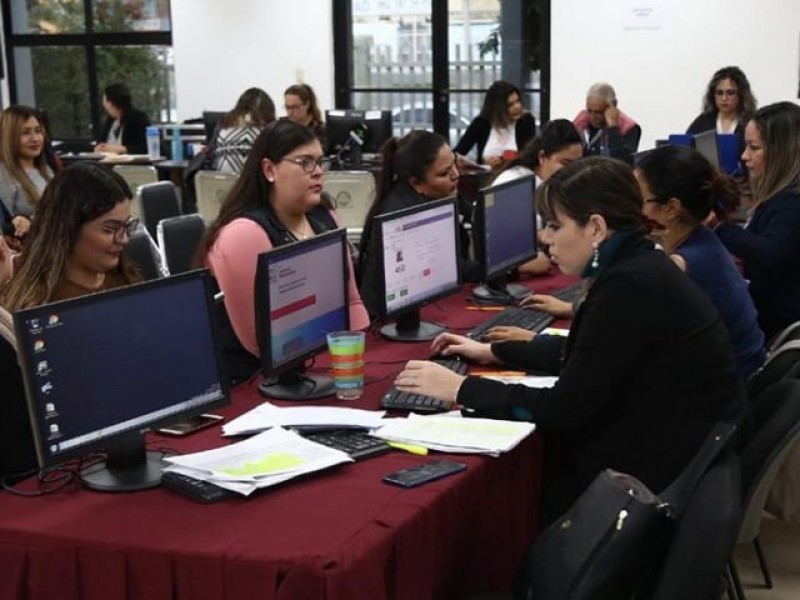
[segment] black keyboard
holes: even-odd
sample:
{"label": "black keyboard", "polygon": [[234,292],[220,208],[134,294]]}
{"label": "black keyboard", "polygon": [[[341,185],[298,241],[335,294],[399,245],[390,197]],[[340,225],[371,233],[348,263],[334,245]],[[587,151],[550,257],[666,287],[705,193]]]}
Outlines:
{"label": "black keyboard", "polygon": [[[420,412],[442,412],[450,410],[446,403],[440,400],[429,396],[401,391],[395,388],[391,388],[384,396],[381,401],[381,406],[386,409],[405,410]],[[444,366],[457,373],[463,375],[467,373],[467,363],[460,359],[454,357],[452,358],[439,358],[432,361]]]}
{"label": "black keyboard", "polygon": [[[518,307],[507,307],[503,311],[472,329],[467,336],[480,341],[489,329],[498,326],[513,326],[539,333],[555,320],[553,316],[542,311],[526,309]],[[579,283],[554,292],[553,296],[561,300],[571,303],[576,302],[581,296],[583,292],[583,285]]]}
{"label": "black keyboard", "polygon": [[337,430],[308,433],[303,434],[306,439],[346,453],[355,460],[360,460],[372,457],[390,450],[385,441],[371,436],[363,430],[355,429],[342,429]]}
{"label": "black keyboard", "polygon": [[538,333],[544,329],[554,321],[554,317],[551,315],[542,311],[528,309],[517,307],[508,307],[493,317],[470,330],[468,337],[478,340],[482,340],[489,329],[498,326],[513,326],[517,327]]}
{"label": "black keyboard", "polygon": [[161,479],[161,483],[164,487],[189,497],[197,502],[208,504],[236,497],[243,497],[242,495],[230,490],[225,489],[210,482],[199,480],[186,475],[173,472],[164,472]]}

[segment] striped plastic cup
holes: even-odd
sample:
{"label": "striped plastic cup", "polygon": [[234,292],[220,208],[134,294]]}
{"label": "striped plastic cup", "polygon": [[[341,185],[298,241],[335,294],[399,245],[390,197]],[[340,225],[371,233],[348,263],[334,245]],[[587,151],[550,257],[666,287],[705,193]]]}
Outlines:
{"label": "striped plastic cup", "polygon": [[327,334],[327,342],[331,360],[331,366],[333,374],[337,399],[346,400],[358,399],[362,394],[364,386],[364,368],[365,338],[364,332],[352,331],[340,331]]}

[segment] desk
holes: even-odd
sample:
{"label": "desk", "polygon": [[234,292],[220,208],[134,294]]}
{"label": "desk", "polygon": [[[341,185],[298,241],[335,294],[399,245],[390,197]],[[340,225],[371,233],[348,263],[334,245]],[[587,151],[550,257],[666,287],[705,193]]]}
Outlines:
{"label": "desk", "polygon": [[[104,494],[80,489],[37,498],[22,498],[0,492],[0,600],[229,600],[274,599],[278,600],[441,599],[459,598],[469,593],[509,586],[516,566],[535,533],[539,489],[540,437],[535,435],[499,459],[459,454],[453,458],[469,465],[466,472],[408,491],[381,483],[381,475],[422,462],[421,457],[395,452],[272,488],[255,497],[203,506],[163,489],[127,494]],[[402,364],[382,364],[427,355],[427,345],[391,343],[371,337],[368,342],[368,374],[365,395],[349,406],[377,408],[380,397]],[[423,317],[465,328],[477,324],[491,314],[463,310],[465,299],[462,293],[425,308]],[[152,435],[150,448],[168,445],[184,453],[220,445],[219,427],[179,440]],[[232,405],[221,411],[229,418],[261,403],[254,381],[234,389]],[[574,281],[559,275],[541,279],[536,291],[546,292]]]}

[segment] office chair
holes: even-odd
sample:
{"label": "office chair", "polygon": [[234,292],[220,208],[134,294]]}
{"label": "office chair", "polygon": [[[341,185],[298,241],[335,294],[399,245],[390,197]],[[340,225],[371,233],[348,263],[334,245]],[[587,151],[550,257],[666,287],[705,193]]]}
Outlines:
{"label": "office chair", "polygon": [[128,243],[125,247],[124,251],[126,255],[142,276],[144,280],[151,280],[156,279],[162,276],[162,270],[158,252],[155,244],[146,230],[141,228],[131,236]]}
{"label": "office chair", "polygon": [[204,171],[202,170],[197,172],[194,180],[197,200],[197,210],[206,222],[210,223],[215,220],[224,201],[228,193],[237,181],[238,175],[216,171]]}
{"label": "office chair", "polygon": [[113,168],[128,184],[133,194],[131,212],[134,216],[141,218],[141,202],[138,194],[139,188],[145,185],[158,182],[158,177],[156,169],[152,166],[146,165],[116,165]]}
{"label": "office chair", "polygon": [[796,321],[777,334],[775,336],[769,343],[768,351],[769,355],[778,351],[783,344],[791,341],[800,340],[800,321]]}
{"label": "office chair", "polygon": [[[758,540],[762,515],[768,494],[778,471],[800,435],[800,379],[785,379],[775,383],[765,390],[751,405],[754,434],[746,439],[739,451],[742,469],[743,517],[737,540],[738,545],[750,543],[754,544],[766,587],[771,589],[772,583],[765,556]],[[731,555],[728,563],[734,582],[736,600],[745,600],[745,594],[740,582],[734,559]]]}
{"label": "office chair", "polygon": [[367,214],[374,201],[376,194],[375,177],[369,171],[328,171],[323,176],[323,191],[329,195],[342,225],[346,228],[348,239],[356,245],[359,241]]}
{"label": "office chair", "polygon": [[748,397],[751,402],[777,381],[790,377],[797,378],[800,374],[800,340],[793,340],[785,343],[768,357],[763,366],[750,377],[747,382]]}
{"label": "office chair", "polygon": [[[726,574],[727,562],[734,547],[742,516],[740,503],[730,499],[741,498],[741,469],[739,457],[732,451],[720,457],[704,476],[686,504],[675,529],[674,537],[656,576],[652,591],[639,600],[675,600],[705,600],[718,597],[721,581]],[[731,585],[730,577],[725,576],[726,582]]]}
{"label": "office chair", "polygon": [[199,214],[190,214],[164,219],[159,222],[157,228],[157,236],[160,254],[165,275],[174,275],[188,271],[192,269],[194,256],[206,230],[206,223]]}
{"label": "office chair", "polygon": [[153,239],[157,234],[157,224],[163,219],[180,215],[179,201],[174,183],[163,181],[144,185],[138,190],[141,203],[141,218],[148,233]]}

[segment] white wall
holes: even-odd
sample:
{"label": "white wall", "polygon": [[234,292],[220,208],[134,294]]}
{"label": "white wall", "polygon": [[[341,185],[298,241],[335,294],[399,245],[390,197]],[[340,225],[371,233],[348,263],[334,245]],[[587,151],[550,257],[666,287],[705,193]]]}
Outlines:
{"label": "white wall", "polygon": [[331,1],[324,0],[171,0],[175,62],[177,111],[179,120],[199,116],[203,110],[230,110],[241,93],[249,87],[261,87],[274,99],[279,115],[283,114],[283,91],[290,85],[301,81],[312,86],[317,94],[322,110],[333,107],[333,47]]}
{"label": "white wall", "polygon": [[[800,46],[800,0],[662,0],[552,0],[552,77],[551,116],[572,118],[584,106],[586,89],[595,81],[607,81],[616,87],[620,108],[642,124],[643,133],[641,149],[652,147],[655,140],[671,133],[683,132],[700,110],[707,83],[714,71],[722,66],[738,65],[746,74],[761,106],[781,100],[797,101]],[[654,31],[624,30],[625,11],[634,5],[655,5],[662,29]]]}

